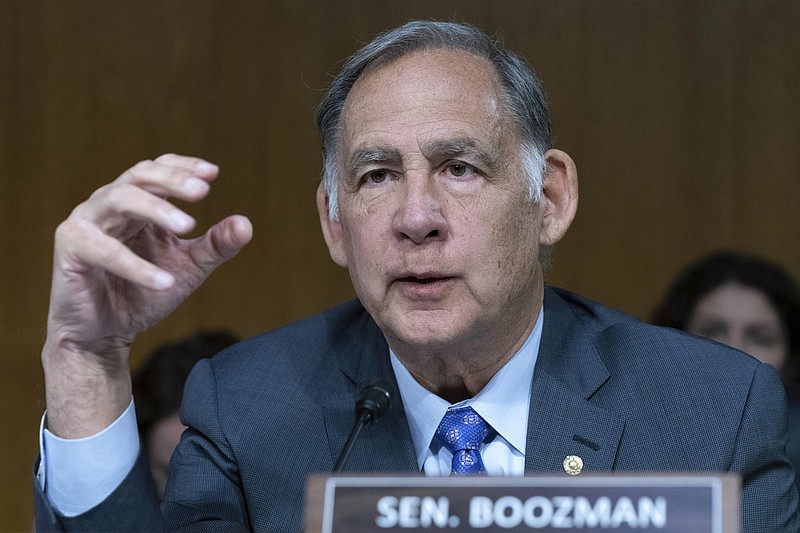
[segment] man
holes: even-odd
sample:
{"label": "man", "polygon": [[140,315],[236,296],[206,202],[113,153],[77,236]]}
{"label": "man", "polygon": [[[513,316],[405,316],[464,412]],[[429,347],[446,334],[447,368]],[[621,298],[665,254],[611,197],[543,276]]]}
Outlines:
{"label": "man", "polygon": [[[206,195],[218,169],[199,159],[170,155],[136,165],[81,205],[57,231],[52,299],[43,358],[48,409],[43,459],[36,490],[40,524],[55,528],[135,530],[190,529],[293,531],[301,529],[304,480],[308,473],[330,471],[351,427],[354,400],[363,386],[378,377],[389,381],[397,399],[385,419],[364,433],[351,454],[348,470],[424,472],[432,476],[473,470],[502,475],[562,470],[565,456],[581,456],[585,471],[731,471],[742,475],[744,531],[796,531],[797,497],[791,466],[785,456],[785,408],[778,378],[769,368],[735,351],[645,324],[569,293],[544,287],[542,263],[546,250],[563,236],[575,215],[577,196],[576,168],[567,154],[552,148],[544,96],[533,73],[516,57],[473,27],[417,21],[380,36],[349,58],[324,99],[318,114],[326,171],[316,199],[323,232],[333,260],[349,270],[359,300],[239,344],[195,368],[187,384],[181,416],[188,429],[174,455],[161,514],[136,439],[124,455],[117,444],[131,414],[127,353],[135,334],[165,316],[217,266],[247,244],[253,230],[243,216],[224,219],[198,240],[183,241],[174,236],[190,230],[194,221],[163,198],[198,201]],[[474,449],[452,449],[447,429],[474,423],[486,438]],[[77,443],[100,451],[83,460],[62,450]],[[63,472],[72,463],[95,475],[86,480]]]}

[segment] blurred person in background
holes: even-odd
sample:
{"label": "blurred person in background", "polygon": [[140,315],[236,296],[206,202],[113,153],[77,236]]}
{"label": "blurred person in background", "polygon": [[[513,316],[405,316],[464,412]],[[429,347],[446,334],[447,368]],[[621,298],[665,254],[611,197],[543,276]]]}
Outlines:
{"label": "blurred person in background", "polygon": [[159,497],[162,498],[168,475],[170,458],[185,428],[179,417],[179,410],[185,382],[191,370],[199,360],[211,357],[239,340],[237,336],[225,330],[200,330],[190,336],[164,344],[154,349],[133,377],[133,393],[135,400],[137,422],[143,448],[149,462]]}
{"label": "blurred person in background", "polygon": [[800,388],[798,376],[800,356],[800,288],[795,281],[783,268],[763,258],[731,251],[719,251],[688,265],[673,281],[660,305],[656,309],[651,320],[654,324],[678,329],[737,348],[776,368],[785,383],[789,406],[789,440],[787,451],[796,468],[800,480]]}

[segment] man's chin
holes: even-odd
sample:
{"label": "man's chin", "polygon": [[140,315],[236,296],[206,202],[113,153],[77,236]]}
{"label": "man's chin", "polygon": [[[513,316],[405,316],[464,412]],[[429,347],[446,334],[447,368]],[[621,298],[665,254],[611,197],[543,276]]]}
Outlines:
{"label": "man's chin", "polygon": [[422,352],[439,352],[455,346],[465,341],[468,331],[464,329],[465,320],[459,318],[448,312],[418,311],[404,315],[400,320],[390,321],[384,333],[396,353],[400,350],[417,353]]}

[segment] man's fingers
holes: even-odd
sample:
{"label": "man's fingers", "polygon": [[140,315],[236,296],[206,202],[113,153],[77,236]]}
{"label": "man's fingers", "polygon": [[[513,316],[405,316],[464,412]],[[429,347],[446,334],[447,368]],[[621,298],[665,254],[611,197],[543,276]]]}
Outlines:
{"label": "man's fingers", "polygon": [[156,158],[155,162],[165,165],[184,169],[188,171],[202,175],[213,175],[215,178],[219,168],[214,164],[200,158],[188,156],[184,156],[170,153],[162,155]]}
{"label": "man's fingers", "polygon": [[[113,182],[99,189],[85,202],[77,207],[57,231],[56,239],[58,267],[64,273],[86,273],[86,268],[99,269],[137,285],[157,290],[172,287],[184,268],[190,276],[206,276],[217,266],[237,253],[252,238],[252,224],[243,216],[231,216],[215,225],[200,238],[182,242],[175,236],[193,230],[196,221],[165,198],[173,197],[189,201],[201,200],[208,193],[211,181],[217,177],[218,168],[205,160],[167,153],[153,161],[143,161],[133,166]],[[156,265],[161,265],[175,271],[171,273]],[[191,274],[194,266],[198,270]]]}
{"label": "man's fingers", "polygon": [[174,233],[182,234],[194,228],[196,220],[169,202],[134,185],[118,183],[100,190],[87,202],[78,207],[74,213],[74,218],[85,220],[95,225],[104,233],[125,239],[123,231],[129,227],[132,220],[151,223]]}
{"label": "man's fingers", "polygon": [[209,272],[225,261],[233,257],[252,239],[253,231],[252,225],[249,219],[240,215],[232,215],[214,225],[201,237],[193,241],[190,246],[189,252],[194,262],[205,271]]}
{"label": "man's fingers", "polygon": [[170,154],[165,154],[154,161],[148,160],[139,162],[121,175],[118,179],[94,192],[88,200],[76,208],[74,215],[96,224],[107,233],[120,236],[119,227],[130,227],[127,219],[151,222],[164,229],[181,234],[194,228],[194,219],[163,199],[173,197],[187,201],[197,201],[205,197],[210,189],[209,182],[216,178],[219,170],[216,166],[202,159]]}
{"label": "man's fingers", "polygon": [[153,194],[164,197],[174,197],[189,201],[196,201],[202,199],[209,192],[209,183],[218,176],[218,167],[202,159],[168,154],[153,161],[149,160],[139,162],[121,175],[112,186],[122,183],[136,185]]}
{"label": "man's fingers", "polygon": [[174,284],[175,280],[172,274],[158,267],[139,256],[120,241],[99,231],[91,231],[91,236],[84,232],[76,231],[69,227],[60,227],[58,231],[62,233],[62,241],[82,239],[82,246],[75,246],[65,242],[57,248],[57,262],[59,257],[58,248],[62,247],[72,251],[64,253],[63,262],[60,266],[63,271],[69,272],[74,265],[84,269],[84,265],[106,271],[122,279],[141,286],[156,290],[163,290],[169,288]]}

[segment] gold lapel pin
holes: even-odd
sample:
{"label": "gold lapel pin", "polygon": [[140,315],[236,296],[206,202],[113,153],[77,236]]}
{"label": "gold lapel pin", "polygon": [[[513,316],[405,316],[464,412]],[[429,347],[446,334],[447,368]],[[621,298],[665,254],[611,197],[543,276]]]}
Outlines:
{"label": "gold lapel pin", "polygon": [[570,475],[577,475],[581,473],[583,469],[583,462],[581,458],[577,456],[573,455],[569,455],[564,459],[563,463],[563,467],[566,473]]}

